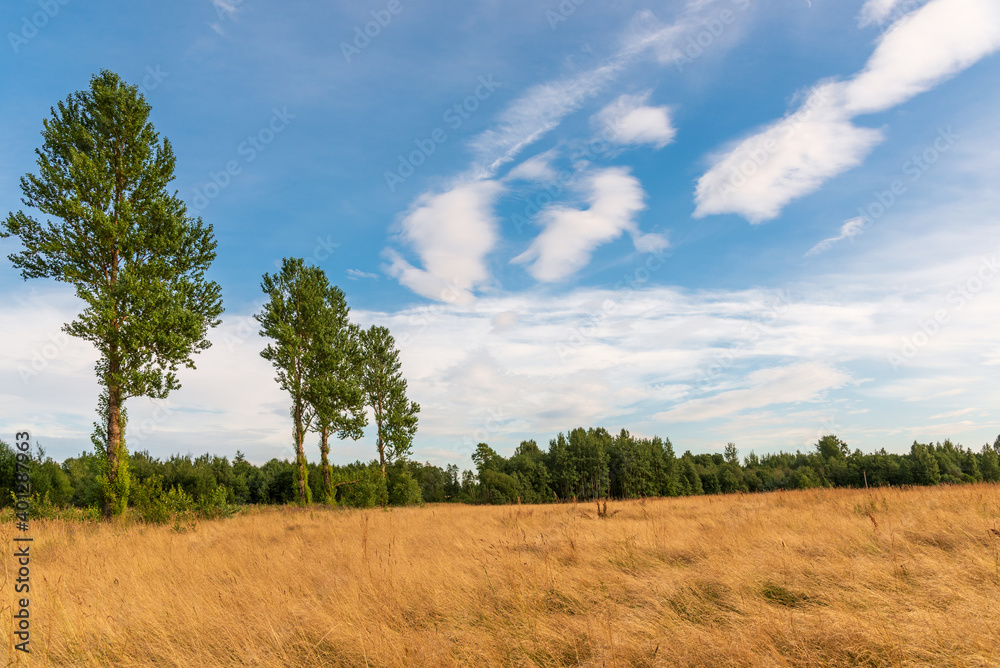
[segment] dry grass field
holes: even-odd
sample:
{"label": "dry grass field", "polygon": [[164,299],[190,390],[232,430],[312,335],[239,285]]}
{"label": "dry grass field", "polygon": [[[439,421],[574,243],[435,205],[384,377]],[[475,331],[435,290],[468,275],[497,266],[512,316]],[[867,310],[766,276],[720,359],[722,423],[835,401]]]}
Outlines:
{"label": "dry grass field", "polygon": [[[971,486],[874,491],[830,490],[609,503],[607,517],[599,517],[594,505],[476,507],[439,505],[397,510],[267,509],[227,520],[201,522],[186,534],[164,527],[82,525],[58,521],[32,523],[32,655],[15,654],[6,635],[2,651],[17,666],[168,666],[200,668],[223,666],[844,666],[1000,666],[1000,486]],[[0,622],[5,634],[12,628],[12,525],[0,528],[4,554]]]}

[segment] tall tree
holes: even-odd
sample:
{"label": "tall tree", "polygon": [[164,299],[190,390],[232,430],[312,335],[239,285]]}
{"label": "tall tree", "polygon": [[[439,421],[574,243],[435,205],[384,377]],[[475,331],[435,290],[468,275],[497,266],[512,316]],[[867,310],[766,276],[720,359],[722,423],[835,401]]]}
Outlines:
{"label": "tall tree", "polygon": [[395,346],[395,342],[387,327],[373,326],[362,334],[362,345],[364,360],[362,371],[362,385],[367,398],[368,405],[372,407],[377,428],[377,445],[383,477],[387,459],[391,461],[410,455],[413,437],[417,429],[417,414],[420,410],[420,406],[406,398],[407,381],[403,377],[400,370],[399,353]]}
{"label": "tall tree", "polygon": [[76,320],[64,326],[63,331],[93,343],[101,354],[95,368],[103,390],[99,404],[105,517],[124,511],[130,487],[122,414],[126,398],[140,396],[163,398],[180,386],[175,373],[180,365],[194,369],[193,355],[209,347],[207,328],[217,326],[223,310],[219,285],[205,279],[205,273],[216,256],[212,227],[188,216],[185,204],[166,187],[174,178],[175,158],[168,139],[161,140],[149,119],[151,108],[137,88],[126,84],[115,73],[105,70],[91,78],[89,89],[71,94],[43,122],[43,146],[36,151],[39,174],[27,174],[20,180],[23,204],[58,220],[43,223],[23,212],[11,213],[3,224],[0,237],[18,236],[25,249],[9,257],[25,279],[50,277],[73,285],[85,308]]}
{"label": "tall tree", "polygon": [[[311,491],[308,484],[308,472],[304,450],[304,439],[317,415],[316,404],[321,393],[330,386],[329,371],[336,356],[332,350],[337,324],[346,324],[346,308],[341,291],[330,285],[325,274],[320,268],[307,266],[300,258],[284,258],[279,273],[263,275],[261,287],[268,299],[261,312],[254,316],[261,326],[260,335],[272,339],[261,353],[277,370],[276,380],[282,389],[288,391],[292,400],[290,411],[293,422],[293,440],[296,453],[296,480],[298,501],[303,504],[311,501]],[[331,303],[336,303],[343,311],[343,320],[332,314]]]}
{"label": "tall tree", "polygon": [[333,488],[329,459],[329,435],[335,432],[340,439],[349,438],[360,439],[367,422],[365,407],[366,397],[361,384],[361,371],[363,363],[360,328],[348,323],[348,308],[342,292],[335,286],[329,290],[326,301],[327,311],[324,343],[318,349],[316,362],[317,370],[315,382],[311,386],[308,399],[315,412],[315,430],[320,436],[321,465],[325,503],[333,502]]}

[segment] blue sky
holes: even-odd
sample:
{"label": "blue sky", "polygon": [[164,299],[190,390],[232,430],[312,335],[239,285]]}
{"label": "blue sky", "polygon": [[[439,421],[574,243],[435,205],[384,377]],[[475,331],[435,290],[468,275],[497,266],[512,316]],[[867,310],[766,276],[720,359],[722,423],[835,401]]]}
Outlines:
{"label": "blue sky", "polygon": [[[670,437],[678,451],[718,451],[731,440],[744,452],[807,449],[824,433],[836,433],[853,447],[904,451],[911,441],[951,439],[976,448],[1000,433],[998,301],[1000,97],[1000,8],[994,0],[695,0],[691,2],[363,2],[184,0],[169,4],[14,0],[1,8],[3,86],[0,93],[0,209],[20,209],[18,178],[31,170],[47,109],[106,67],[144,89],[157,130],[171,141],[178,159],[175,186],[189,208],[214,226],[220,249],[211,276],[223,286],[226,313],[209,349],[168,401],[130,400],[129,446],[163,456],[176,452],[246,453],[255,462],[292,454],[287,399],[276,386],[250,315],[261,306],[260,277],[285,256],[303,257],[321,267],[346,292],[355,322],[387,324],[398,339],[411,396],[424,407],[413,453],[419,460],[472,466],[468,455],[480,440],[508,455],[523,437],[543,441],[579,425]],[[59,333],[80,306],[69,290],[50,281],[23,282],[6,260],[0,266],[2,432],[28,428],[57,460],[88,448],[97,390],[92,349]],[[371,435],[335,447],[336,462],[374,456]],[[10,238],[0,243],[4,257],[19,248]]]}

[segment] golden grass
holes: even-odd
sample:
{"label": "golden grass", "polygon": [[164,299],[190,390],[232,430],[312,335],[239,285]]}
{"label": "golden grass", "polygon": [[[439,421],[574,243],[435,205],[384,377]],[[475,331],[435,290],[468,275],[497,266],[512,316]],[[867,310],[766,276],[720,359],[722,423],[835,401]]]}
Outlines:
{"label": "golden grass", "polygon": [[[32,656],[12,658],[26,666],[158,666],[210,668],[220,666],[886,666],[1000,666],[1000,533],[1000,487],[991,485],[873,491],[831,490],[610,503],[607,517],[599,518],[594,505],[477,507],[442,505],[397,510],[266,509],[232,519],[199,523],[195,532],[178,533],[167,527],[113,527],[53,521],[33,523]],[[0,623],[5,634],[12,628],[12,526],[7,522],[0,530],[4,555]]]}

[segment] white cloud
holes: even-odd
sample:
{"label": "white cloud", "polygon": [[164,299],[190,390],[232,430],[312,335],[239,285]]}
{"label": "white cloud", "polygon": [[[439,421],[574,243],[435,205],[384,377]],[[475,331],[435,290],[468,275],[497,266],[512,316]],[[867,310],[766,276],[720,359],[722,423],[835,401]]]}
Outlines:
{"label": "white cloud", "polygon": [[534,86],[513,102],[501,113],[496,127],[486,130],[472,140],[471,145],[477,157],[471,171],[473,178],[491,178],[501,166],[512,160],[522,150],[559,125],[568,114],[580,108],[585,101],[597,93],[621,71],[625,63],[621,58],[615,58],[608,63],[575,77]]}
{"label": "white cloud", "polygon": [[875,51],[862,71],[844,85],[844,111],[852,116],[886,110],[930,89],[1000,48],[1000,4],[993,0],[934,0],[906,17],[883,35]]}
{"label": "white cloud", "polygon": [[[633,27],[628,30],[619,47],[603,64],[575,75],[533,86],[513,101],[501,112],[496,126],[483,132],[472,140],[471,145],[476,157],[471,169],[472,178],[491,178],[502,165],[512,160],[522,150],[559,125],[566,116],[580,109],[585,102],[600,92],[620,74],[635,58],[652,49],[666,62],[667,54],[674,54],[687,36],[703,29],[700,20],[715,0],[690,2],[675,23],[664,26],[659,24],[648,10],[638,13]],[[630,121],[633,127],[649,124],[648,113],[642,112]]]}
{"label": "white cloud", "polygon": [[[600,64],[575,74],[532,86],[512,101],[501,111],[495,124],[469,141],[474,158],[466,173],[458,178],[459,190],[472,188],[470,184],[483,181],[492,183],[499,169],[560,124],[570,114],[576,111],[615,80],[636,58],[653,51],[664,62],[675,56],[686,38],[704,29],[701,21],[718,0],[692,0],[674,23],[664,26],[647,10],[638,12],[613,53]],[[434,223],[424,219],[419,226],[423,238],[416,250],[424,262],[424,269],[413,266],[392,248],[384,251],[390,262],[387,270],[405,286],[426,297],[440,300],[443,289],[455,299],[465,302],[475,299],[475,289],[488,280],[479,272],[453,267],[463,261],[455,250],[450,229],[439,233],[432,230]],[[623,143],[650,143],[660,147],[672,139],[674,133],[666,108],[639,106],[634,99],[627,96],[620,99],[631,106],[616,118]],[[537,181],[553,177],[550,152],[515,167],[504,181],[517,180]],[[486,231],[486,226],[473,222],[478,241],[471,244],[473,252],[467,263],[478,269],[483,267],[482,259],[492,248],[499,237]],[[658,235],[640,235],[636,232],[636,248],[666,248],[666,239]],[[417,210],[426,209],[439,195],[425,193],[414,203],[408,218]],[[575,244],[580,248],[590,247],[599,240]],[[404,240],[415,242],[415,235],[405,232]],[[434,268],[428,263],[433,256],[439,258]],[[593,229],[598,240],[606,233]],[[601,223],[592,217],[583,216],[590,223]],[[590,251],[577,250],[578,258]],[[480,219],[488,214],[478,209]]]}
{"label": "white cloud", "polygon": [[881,131],[854,126],[851,120],[858,115],[883,111],[927,90],[1000,48],[1000,5],[993,0],[934,0],[896,23],[882,38],[863,70],[846,82],[822,83],[813,89],[800,109],[714,158],[712,167],[697,181],[695,217],[723,213],[738,213],[754,224],[776,217],[786,204],[819,188],[828,179],[859,164],[882,138]]}
{"label": "white cloud", "polygon": [[616,238],[626,231],[631,232],[636,239],[636,246],[645,251],[662,249],[666,244],[666,240],[656,235],[641,235],[634,217],[645,208],[643,191],[640,182],[624,168],[614,167],[593,172],[586,177],[584,187],[589,208],[582,210],[556,205],[545,208],[538,217],[545,228],[532,243],[527,250],[513,259],[514,263],[529,263],[528,271],[537,280],[549,282],[562,280],[585,266],[595,248]]}
{"label": "white cloud", "polygon": [[859,26],[864,27],[874,24],[883,25],[906,12],[910,11],[920,5],[925,0],[867,0],[859,13]]}
{"label": "white cloud", "polygon": [[554,148],[550,150],[527,159],[509,171],[504,180],[509,181],[517,180],[541,183],[550,183],[556,180],[557,174],[551,163],[557,154]]}
{"label": "white cloud", "polygon": [[826,84],[813,91],[801,109],[764,130],[742,141],[734,148],[717,157],[711,169],[699,179],[696,189],[696,218],[711,214],[738,213],[754,224],[775,217],[789,201],[818,189],[825,180],[858,164],[883,137],[880,131],[853,126],[828,98],[837,92],[837,84]]}
{"label": "white cloud", "polygon": [[815,255],[824,252],[841,240],[850,239],[861,234],[863,231],[868,219],[861,217],[857,217],[848,220],[843,223],[837,236],[825,239],[817,244],[806,252],[805,256]]}
{"label": "white cloud", "polygon": [[504,188],[497,181],[480,181],[460,185],[444,193],[422,195],[411,207],[402,220],[402,236],[415,250],[423,263],[424,269],[414,267],[394,251],[387,251],[390,262],[389,273],[410,289],[428,298],[446,301],[471,299],[472,291],[486,284],[491,279],[484,260],[498,239],[497,222],[492,210],[494,202]]}
{"label": "white cloud", "polygon": [[601,136],[615,144],[624,145],[638,145],[649,144],[657,148],[661,148],[671,142],[676,134],[676,129],[672,126],[668,106],[654,107],[646,105],[650,96],[650,91],[640,95],[623,95],[596,114],[594,120],[601,131]]}
{"label": "white cloud", "polygon": [[[439,463],[463,461],[480,440],[508,454],[521,438],[547,439],[574,426],[595,426],[670,436],[678,450],[716,448],[733,439],[742,450],[798,447],[831,430],[862,449],[903,447],[902,436],[982,440],[985,421],[970,411],[967,422],[939,423],[950,412],[972,408],[990,413],[1000,400],[982,352],[1000,349],[1000,331],[995,326],[995,282],[960,309],[945,298],[955,282],[977,273],[983,248],[968,248],[969,230],[954,230],[954,240],[926,236],[893,246],[905,269],[891,271],[862,256],[833,275],[811,276],[814,283],[798,284],[784,301],[769,289],[693,291],[649,284],[636,290],[576,289],[555,297],[543,291],[512,295],[489,295],[465,304],[422,306],[385,314],[351,309],[356,323],[388,325],[398,342],[411,397],[423,406],[414,456]],[[233,454],[241,448],[254,462],[291,455],[287,395],[276,386],[273,368],[258,356],[264,344],[250,315],[227,314],[222,326],[210,334],[215,346],[196,358],[199,369],[182,371],[183,389],[171,396],[166,417],[148,400],[130,400],[130,442],[161,457],[177,452]],[[0,430],[10,433],[27,425],[57,459],[87,448],[97,394],[91,346],[73,339],[56,353],[43,348],[79,306],[71,292],[59,287],[28,306],[0,301],[0,320],[32,324],[0,333],[0,376],[7,380]],[[941,307],[950,307],[948,322],[896,376],[885,358]],[[337,445],[337,462],[374,455],[371,435]],[[37,376],[22,384],[17,368],[30,366],[35,351],[50,358]],[[831,429],[826,418],[836,413],[849,425]],[[858,408],[872,408],[870,415],[851,418]],[[847,398],[855,402],[838,408],[832,402]],[[848,428],[853,419],[864,420],[865,427]],[[924,262],[931,255],[942,265]]]}
{"label": "white cloud", "polygon": [[377,279],[380,277],[378,275],[373,273],[365,272],[361,270],[349,268],[346,271],[347,276],[352,280],[363,279]]}
{"label": "white cloud", "polygon": [[828,364],[815,362],[807,362],[757,370],[747,375],[745,388],[721,392],[711,397],[694,399],[684,402],[665,412],[654,415],[653,419],[668,422],[694,422],[723,417],[731,417],[744,411],[776,405],[805,402],[815,402],[821,399],[825,392],[841,388],[850,381],[850,375]]}
{"label": "white cloud", "polygon": [[221,18],[226,17],[231,17],[237,13],[242,2],[242,0],[211,0],[212,4]]}

